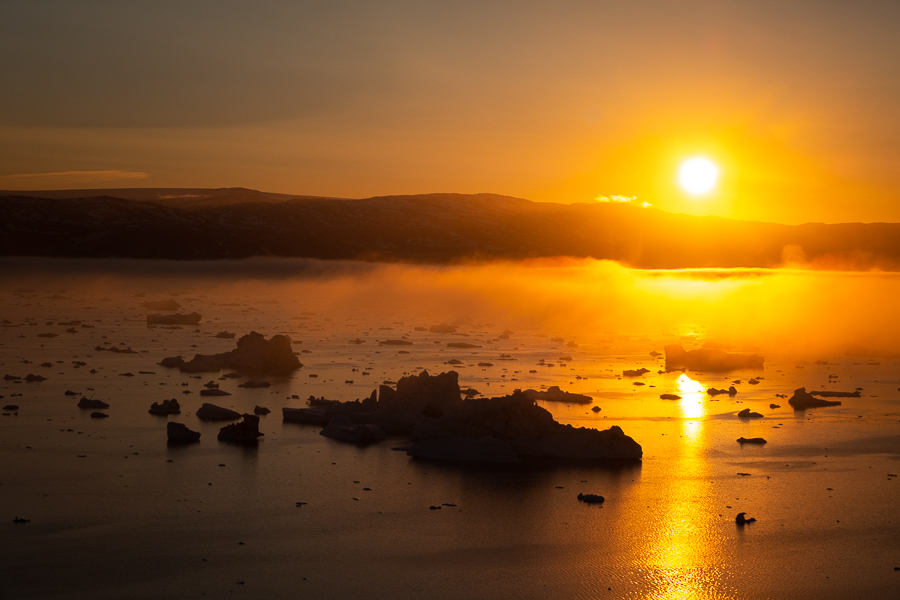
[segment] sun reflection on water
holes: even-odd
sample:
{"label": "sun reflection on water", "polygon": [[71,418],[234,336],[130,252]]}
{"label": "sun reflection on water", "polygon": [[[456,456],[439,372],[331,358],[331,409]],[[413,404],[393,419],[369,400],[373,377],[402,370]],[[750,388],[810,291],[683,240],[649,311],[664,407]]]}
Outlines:
{"label": "sun reflection on water", "polygon": [[684,419],[700,419],[706,416],[706,407],[705,402],[706,398],[705,387],[699,382],[691,379],[685,374],[681,374],[676,381],[677,394],[682,397],[679,403],[679,407],[681,415]]}
{"label": "sun reflection on water", "polygon": [[693,380],[685,374],[680,375],[676,381],[676,385],[679,391],[683,394],[700,394],[706,391],[700,382]]}
{"label": "sun reflection on water", "polygon": [[665,499],[656,512],[654,533],[641,552],[642,570],[650,573],[649,580],[653,589],[643,597],[664,600],[728,597],[722,591],[722,547],[717,525],[717,514],[713,505],[713,493],[707,456],[708,436],[704,426],[707,412],[706,386],[682,373],[675,382],[676,392],[681,398],[678,405],[681,418],[679,442],[675,447],[667,468],[678,471],[677,477],[662,477],[659,484],[665,487],[660,496]]}

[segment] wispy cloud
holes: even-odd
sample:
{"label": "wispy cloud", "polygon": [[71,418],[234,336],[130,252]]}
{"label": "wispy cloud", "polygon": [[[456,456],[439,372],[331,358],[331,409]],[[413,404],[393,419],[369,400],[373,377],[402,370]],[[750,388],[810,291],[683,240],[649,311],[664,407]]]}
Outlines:
{"label": "wispy cloud", "polygon": [[104,170],[102,171],[71,171],[44,173],[35,173],[4,175],[0,175],[0,188],[22,190],[34,190],[75,187],[91,184],[103,184],[111,182],[144,179],[149,177],[148,173],[117,170]]}
{"label": "wispy cloud", "polygon": [[632,197],[620,196],[616,195],[608,196],[598,195],[600,196],[595,197],[595,201],[599,202],[610,203],[630,203],[635,200],[636,200],[636,196]]}
{"label": "wispy cloud", "polygon": [[644,202],[638,203],[636,195],[631,197],[614,195],[608,196],[599,195],[594,198],[595,202],[604,203],[626,203],[638,205],[644,208],[648,208],[652,206],[649,202]]}

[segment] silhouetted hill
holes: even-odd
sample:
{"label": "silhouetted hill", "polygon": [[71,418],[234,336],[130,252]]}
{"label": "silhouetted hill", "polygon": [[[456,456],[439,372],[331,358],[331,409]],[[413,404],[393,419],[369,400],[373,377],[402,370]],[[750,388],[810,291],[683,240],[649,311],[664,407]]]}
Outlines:
{"label": "silhouetted hill", "polygon": [[443,263],[474,259],[517,259],[558,256],[589,257],[614,260],[639,268],[776,267],[784,265],[786,257],[805,265],[826,268],[900,270],[900,224],[809,224],[794,226],[683,215],[619,204],[571,204],[542,203],[491,194],[431,194],[348,200],[301,197],[233,203],[169,205],[104,196],[59,199],[16,196],[0,197],[0,256],[115,257],[183,259],[211,259],[271,256]]}

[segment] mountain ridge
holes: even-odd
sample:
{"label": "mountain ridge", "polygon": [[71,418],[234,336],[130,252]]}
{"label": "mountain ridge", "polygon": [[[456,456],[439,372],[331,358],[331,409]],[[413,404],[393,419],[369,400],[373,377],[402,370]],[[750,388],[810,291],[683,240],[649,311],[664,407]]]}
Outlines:
{"label": "mountain ridge", "polygon": [[[199,204],[186,199],[186,205],[105,196],[42,198],[32,195],[0,196],[0,256],[113,257],[213,260],[268,256],[396,262],[447,263],[474,260],[513,260],[563,256],[614,260],[635,268],[773,268],[787,265],[814,268],[900,271],[900,224],[868,223],[787,225],[678,214],[623,204],[587,203],[564,204],[536,202],[497,194],[428,194],[350,199],[279,195],[227,187],[214,204]],[[236,197],[251,197],[249,201],[235,202]]]}

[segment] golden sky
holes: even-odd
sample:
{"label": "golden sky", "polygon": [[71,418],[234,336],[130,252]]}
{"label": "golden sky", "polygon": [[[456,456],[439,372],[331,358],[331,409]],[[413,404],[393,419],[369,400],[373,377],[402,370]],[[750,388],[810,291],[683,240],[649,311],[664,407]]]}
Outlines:
{"label": "golden sky", "polygon": [[[347,197],[438,192],[493,192],[541,201],[588,202],[600,195],[634,196],[663,210],[785,223],[900,220],[900,4],[894,1],[565,1],[396,1],[236,1],[5,0],[0,7],[0,189],[37,189],[143,187],[245,187],[274,192]],[[706,195],[691,197],[676,184],[680,161],[704,155],[720,167],[719,185]]]}

